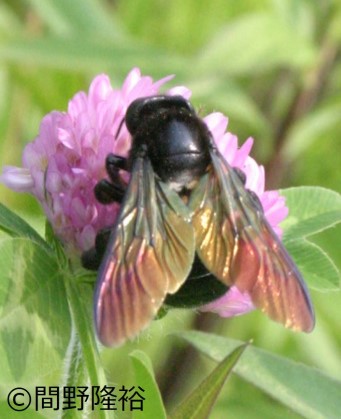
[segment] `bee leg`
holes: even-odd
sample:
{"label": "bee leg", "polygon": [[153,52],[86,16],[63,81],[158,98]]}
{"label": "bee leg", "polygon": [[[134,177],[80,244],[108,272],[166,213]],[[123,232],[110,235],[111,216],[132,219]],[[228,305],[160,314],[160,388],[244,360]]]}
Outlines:
{"label": "bee leg", "polygon": [[99,268],[100,264],[105,252],[112,228],[113,227],[104,228],[97,233],[95,241],[95,246],[92,248],[82,253],[81,260],[82,265],[85,269],[97,271]]}
{"label": "bee leg", "polygon": [[110,237],[110,235],[113,229],[113,226],[109,226],[102,229],[97,233],[95,241],[95,247],[97,252],[100,256],[101,260],[107,247],[108,242]]}
{"label": "bee leg", "polygon": [[[110,204],[115,202],[120,203],[122,202],[127,186],[126,182],[121,177],[119,173],[120,170],[128,170],[128,161],[126,158],[112,154],[109,154],[106,159],[106,170],[109,176],[110,180],[104,179],[100,180],[95,186],[94,191],[95,196],[98,201],[103,204]],[[112,227],[108,227],[99,231],[96,236],[94,247],[84,252],[81,257],[81,261],[84,268],[91,270],[98,270],[107,245]]]}
{"label": "bee leg", "polygon": [[105,167],[110,179],[115,185],[123,187],[126,187],[126,183],[122,178],[120,174],[120,170],[129,171],[128,168],[128,162],[127,158],[115,155],[111,153],[106,157]]}
{"label": "bee leg", "polygon": [[97,183],[94,189],[95,194],[96,198],[100,203],[105,204],[110,204],[114,202],[121,203],[126,190],[127,184],[121,176],[119,170],[128,170],[128,160],[123,157],[115,155],[111,153],[107,156],[105,165],[107,173],[108,173],[110,180],[103,179]]}
{"label": "bee leg", "polygon": [[90,270],[97,271],[99,267],[101,260],[101,259],[97,253],[95,247],[83,252],[81,256],[81,263],[84,268]]}
{"label": "bee leg", "polygon": [[100,180],[95,186],[94,190],[95,196],[98,201],[103,204],[110,204],[114,202],[121,203],[125,193],[126,186],[119,183],[120,182],[114,183],[109,181],[105,179]]}
{"label": "bee leg", "polygon": [[128,159],[127,158],[110,153],[106,158],[106,163],[105,161],[107,173],[111,176],[111,172],[113,171],[115,175],[118,170],[122,170],[129,171]]}

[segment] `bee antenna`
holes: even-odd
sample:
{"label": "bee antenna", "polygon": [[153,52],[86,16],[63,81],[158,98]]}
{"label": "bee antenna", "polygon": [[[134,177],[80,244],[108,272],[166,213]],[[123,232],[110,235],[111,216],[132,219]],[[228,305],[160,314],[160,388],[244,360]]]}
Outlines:
{"label": "bee antenna", "polygon": [[119,125],[115,135],[115,141],[116,141],[119,135],[122,128],[123,124],[125,121],[125,117],[123,117]]}

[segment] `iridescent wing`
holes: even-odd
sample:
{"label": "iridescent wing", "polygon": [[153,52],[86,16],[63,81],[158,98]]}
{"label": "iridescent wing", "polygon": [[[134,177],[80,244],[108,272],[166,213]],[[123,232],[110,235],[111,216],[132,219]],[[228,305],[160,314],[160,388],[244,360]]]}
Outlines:
{"label": "iridescent wing", "polygon": [[192,221],[196,236],[196,249],[199,256],[209,271],[224,283],[228,285],[236,285],[241,292],[248,292],[255,306],[259,308],[271,318],[294,330],[311,331],[314,326],[314,315],[308,292],[301,275],[296,266],[281,242],[265,218],[261,205],[250,192],[246,190],[240,176],[229,165],[216,149],[211,149],[212,167],[192,193],[189,206],[194,213]]}
{"label": "iridescent wing", "polygon": [[98,281],[95,296],[95,320],[98,336],[102,343],[108,346],[116,346],[137,335],[153,318],[162,304],[166,294],[176,292],[189,274],[194,257],[195,247],[194,231],[190,223],[189,211],[177,194],[155,179],[153,170],[147,157],[137,157],[134,163],[130,180],[115,227],[112,233],[98,273]]}

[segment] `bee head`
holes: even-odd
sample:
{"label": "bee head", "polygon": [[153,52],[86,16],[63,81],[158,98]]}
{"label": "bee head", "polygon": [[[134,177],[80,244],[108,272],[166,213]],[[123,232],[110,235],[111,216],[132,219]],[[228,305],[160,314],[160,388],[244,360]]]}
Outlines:
{"label": "bee head", "polygon": [[131,135],[134,135],[141,124],[145,122],[145,119],[154,118],[172,109],[180,111],[181,109],[187,112],[187,113],[195,115],[194,109],[190,103],[186,99],[181,96],[166,96],[158,95],[154,96],[139,98],[133,101],[128,108],[126,113],[125,120],[126,125]]}

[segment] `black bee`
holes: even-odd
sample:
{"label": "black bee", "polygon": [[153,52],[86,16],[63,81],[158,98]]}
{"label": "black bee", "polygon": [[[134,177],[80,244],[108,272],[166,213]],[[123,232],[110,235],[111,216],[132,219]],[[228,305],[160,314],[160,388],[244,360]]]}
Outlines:
{"label": "black bee", "polygon": [[[230,167],[215,146],[211,133],[187,100],[180,96],[151,96],[133,101],[126,112],[125,123],[132,137],[132,145],[127,159],[110,154],[106,160],[106,169],[110,180],[102,180],[95,186],[95,195],[101,203],[121,202],[120,211],[114,226],[99,234],[96,241],[96,248],[83,254],[84,267],[96,268],[100,257],[95,301],[95,320],[98,337],[106,346],[116,346],[137,335],[155,316],[168,295],[175,294],[188,278],[199,276],[210,286],[212,275],[222,283],[221,293],[233,284],[241,291],[249,294],[254,304],[273,319],[294,330],[311,331],[314,326],[314,315],[308,292],[300,273],[279,239],[265,218],[261,204],[255,194],[245,188],[245,174],[240,170]],[[127,185],[120,174],[121,170],[130,172],[130,179]]]}

